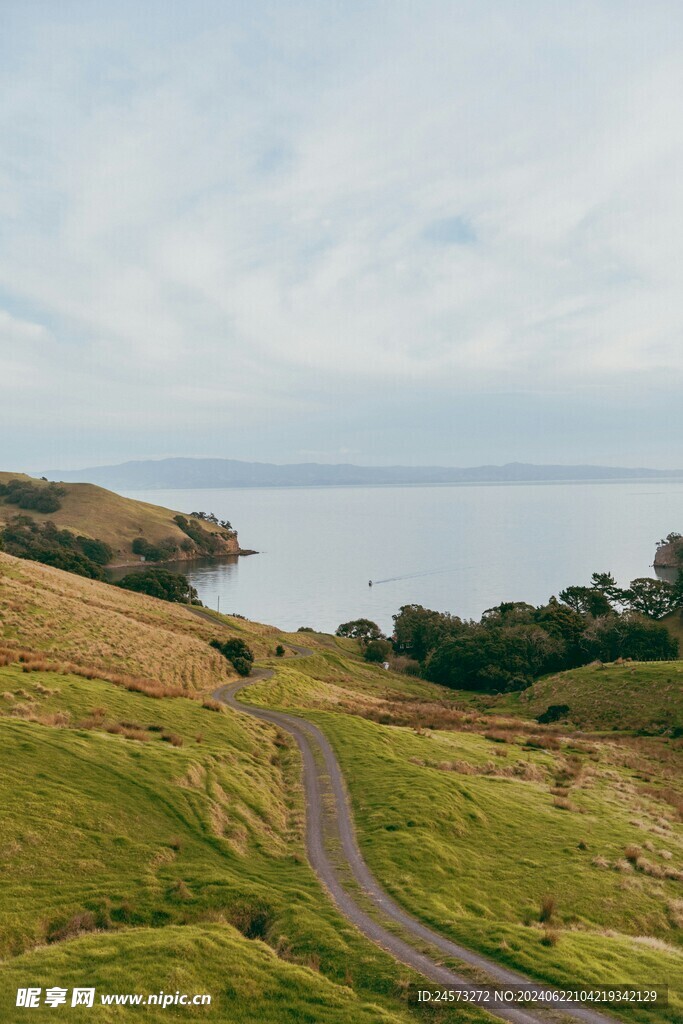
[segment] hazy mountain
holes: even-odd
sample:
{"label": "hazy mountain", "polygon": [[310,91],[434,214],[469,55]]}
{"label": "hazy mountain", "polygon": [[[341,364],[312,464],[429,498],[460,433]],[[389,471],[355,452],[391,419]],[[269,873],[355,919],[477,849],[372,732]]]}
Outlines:
{"label": "hazy mountain", "polygon": [[341,464],[302,463],[282,465],[213,458],[168,458],[160,460],[131,461],[119,465],[94,467],[78,470],[46,472],[50,479],[96,483],[111,489],[212,488],[229,487],[350,485],[497,482],[605,481],[648,479],[681,479],[683,471],[593,466],[571,466],[512,463],[500,466],[491,465],[465,468],[429,466],[396,466],[376,467]]}

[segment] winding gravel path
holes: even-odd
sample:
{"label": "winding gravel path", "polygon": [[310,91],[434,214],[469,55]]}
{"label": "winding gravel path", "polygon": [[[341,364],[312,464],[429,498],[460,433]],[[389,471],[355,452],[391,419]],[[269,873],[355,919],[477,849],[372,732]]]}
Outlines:
{"label": "winding gravel path", "polygon": [[[485,991],[485,986],[476,984],[441,964],[437,958],[427,955],[385,927],[366,912],[345,888],[325,847],[325,835],[331,828],[340,843],[345,863],[364,893],[388,920],[401,926],[403,933],[475,968],[490,979],[489,984],[499,986],[523,986],[536,993],[548,992],[550,987],[532,982],[528,978],[454,942],[428,927],[407,912],[386,893],[368,868],[357,845],[353,821],[342,773],[331,745],[322,731],[310,722],[290,714],[237,702],[236,694],[256,682],[272,677],[275,670],[268,668],[257,668],[250,677],[219,688],[213,696],[233,709],[278,726],[293,736],[302,753],[306,817],[306,843],[309,862],[341,913],[369,939],[440,988],[463,988],[475,997]],[[537,1024],[550,1018],[542,1009],[488,1004],[481,1000],[476,1003],[495,1017],[518,1024]],[[592,1024],[613,1024],[614,1019],[587,1006],[565,1004],[559,1015]],[[326,812],[322,796],[329,790],[333,798],[333,808]],[[299,657],[316,653],[304,647],[294,647]]]}

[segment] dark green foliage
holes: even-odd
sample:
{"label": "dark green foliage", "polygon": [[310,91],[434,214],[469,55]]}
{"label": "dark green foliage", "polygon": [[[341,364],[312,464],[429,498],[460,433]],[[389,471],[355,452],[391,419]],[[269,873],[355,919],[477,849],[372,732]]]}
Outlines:
{"label": "dark green foliage", "polygon": [[626,595],[626,601],[631,609],[653,619],[661,619],[681,605],[680,586],[674,585],[664,580],[648,578],[639,578],[632,581]]}
{"label": "dark green foliage", "polygon": [[105,576],[102,566],[108,563],[113,556],[112,549],[102,541],[75,535],[67,530],[60,530],[52,521],[38,523],[28,516],[20,515],[14,517],[6,524],[2,536],[4,550],[15,556],[36,561],[90,578],[104,580]]}
{"label": "dark green foliage", "polygon": [[[500,692],[523,689],[542,675],[578,667],[596,660],[610,662],[620,658],[642,661],[668,660],[678,658],[678,643],[665,627],[652,620],[683,604],[683,572],[675,585],[655,580],[635,580],[628,591],[620,590],[610,573],[595,573],[590,587],[570,587],[538,609],[522,602],[505,602],[484,612],[479,623],[466,621],[416,605],[405,605],[395,617],[394,646],[396,652],[418,660],[424,677],[449,687],[486,692]],[[619,613],[617,603],[627,608]]]}
{"label": "dark green foliage", "polygon": [[382,639],[375,639],[368,642],[365,647],[363,655],[365,660],[372,663],[380,663],[385,662],[392,648],[391,644],[388,640]]}
{"label": "dark green foliage", "polygon": [[585,646],[585,663],[596,660],[611,662],[620,658],[638,661],[656,661],[677,659],[679,652],[678,641],[669,632],[665,626],[633,612],[628,612],[623,615],[594,620],[587,624],[584,640]]}
{"label": "dark green foliage", "polygon": [[566,719],[570,711],[569,705],[565,704],[555,704],[549,706],[546,711],[537,716],[536,721],[540,724],[548,724]]}
{"label": "dark green foliage", "polygon": [[208,531],[196,519],[202,519],[209,522],[217,521],[215,516],[211,517],[207,514],[193,513],[191,519],[181,515],[174,516],[174,521],[193,543],[199,555],[214,556],[223,553],[225,541],[234,535],[226,528],[223,534]]}
{"label": "dark green foliage", "polygon": [[95,539],[83,537],[78,537],[77,540],[84,555],[89,559],[99,565],[107,565],[112,559],[114,554],[112,548],[103,541]]}
{"label": "dark green foliage", "polygon": [[221,653],[233,666],[240,676],[249,676],[254,660],[254,654],[245,641],[238,638],[233,638],[227,641],[211,640],[210,645]]}
{"label": "dark green foliage", "polygon": [[277,657],[284,657],[285,653],[285,649],[283,645],[282,644],[278,644],[275,649],[275,653]]}
{"label": "dark green foliage", "polygon": [[532,683],[533,678],[555,668],[561,652],[561,642],[552,637],[538,625],[522,624],[502,627],[470,624],[458,636],[439,644],[425,662],[425,674],[428,679],[459,689],[502,692],[523,689]]}
{"label": "dark green foliage", "polygon": [[340,624],[336,631],[337,636],[357,639],[367,643],[371,640],[379,639],[383,636],[377,624],[366,618],[361,618]]}
{"label": "dark green foliage", "polygon": [[398,614],[394,616],[394,648],[398,654],[405,654],[419,661],[423,661],[439,642],[457,632],[462,625],[462,620],[447,613],[442,613],[428,609],[416,604],[401,606]]}
{"label": "dark green foliage", "polygon": [[580,586],[570,586],[560,592],[559,597],[561,601],[580,614],[596,616],[609,614],[613,609],[609,599],[604,592],[596,588]]}
{"label": "dark green foliage", "polygon": [[134,538],[131,546],[133,553],[142,556],[148,561],[160,561],[172,558],[178,549],[173,538],[157,544],[152,544],[142,537]]}
{"label": "dark green foliage", "polygon": [[13,504],[24,510],[31,510],[43,513],[50,513],[61,509],[61,498],[67,492],[53,483],[49,483],[47,487],[38,486],[29,481],[14,479],[5,484],[0,484],[0,497],[8,504]]}
{"label": "dark green foliage", "polygon": [[180,603],[196,603],[197,591],[191,586],[184,575],[175,573],[159,568],[152,568],[127,574],[116,584],[125,589],[146,594],[166,601]]}

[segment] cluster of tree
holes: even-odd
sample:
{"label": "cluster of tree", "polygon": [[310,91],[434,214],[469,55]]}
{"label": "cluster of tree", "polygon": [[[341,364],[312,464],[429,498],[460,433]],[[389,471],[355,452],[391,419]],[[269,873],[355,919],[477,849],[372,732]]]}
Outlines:
{"label": "cluster of tree", "polygon": [[360,642],[365,660],[369,662],[380,663],[385,661],[392,649],[392,645],[384,635],[377,624],[366,618],[361,618],[340,624],[336,631],[337,636],[355,639]]}
{"label": "cluster of tree", "polygon": [[683,606],[683,570],[674,583],[659,579],[649,578],[639,578],[632,580],[628,588],[620,588],[611,573],[593,573],[590,587],[580,586],[571,586],[560,592],[559,599],[577,612],[595,617],[609,614],[619,609],[636,612],[655,620],[662,618]]}
{"label": "cluster of tree", "polygon": [[219,520],[217,516],[213,513],[199,512],[192,512],[190,516],[210,523],[212,524],[217,525],[231,532],[232,526],[229,520]]}
{"label": "cluster of tree", "polygon": [[183,575],[159,568],[152,568],[141,571],[136,571],[128,574],[118,581],[117,585],[121,588],[155,597],[170,602],[200,605],[196,589],[191,586],[187,578]]}
{"label": "cluster of tree", "polygon": [[[188,536],[188,541],[181,543],[181,548],[186,551],[196,550],[200,555],[215,556],[222,552],[225,538],[219,534],[204,529],[199,522],[188,520],[184,515],[178,515],[173,518],[179,528]],[[193,514],[194,518],[201,518]]]}
{"label": "cluster of tree", "polygon": [[611,574],[593,575],[591,588],[571,587],[539,608],[522,602],[506,602],[486,611],[478,623],[414,605],[403,606],[394,618],[393,650],[417,661],[425,678],[454,688],[491,692],[523,689],[544,674],[574,668],[597,660],[609,663],[619,658],[637,660],[668,660],[678,658],[678,643],[665,626],[655,620],[674,608],[683,606],[683,572],[675,585],[654,580],[634,580],[627,591],[619,590]]}
{"label": "cluster of tree", "polygon": [[67,491],[54,483],[49,483],[45,486],[39,486],[29,481],[18,479],[14,479],[5,484],[0,483],[0,498],[4,499],[5,503],[15,505],[24,510],[31,510],[48,514],[57,511],[61,508],[61,499]]}
{"label": "cluster of tree", "polygon": [[[246,677],[250,674],[254,659],[253,653],[245,641],[238,638],[233,638],[227,641],[211,640],[209,645],[219,651],[233,666],[239,675]],[[284,654],[284,648],[281,653]]]}
{"label": "cluster of tree", "polygon": [[2,547],[9,554],[36,561],[86,577],[101,580],[105,579],[104,567],[113,557],[113,550],[103,541],[74,534],[68,530],[60,529],[51,521],[38,523],[29,516],[16,515],[6,524],[2,532]]}
{"label": "cluster of tree", "polygon": [[164,561],[172,558],[177,551],[177,546],[173,538],[154,544],[142,537],[134,538],[131,546],[133,553],[144,557],[146,561]]}

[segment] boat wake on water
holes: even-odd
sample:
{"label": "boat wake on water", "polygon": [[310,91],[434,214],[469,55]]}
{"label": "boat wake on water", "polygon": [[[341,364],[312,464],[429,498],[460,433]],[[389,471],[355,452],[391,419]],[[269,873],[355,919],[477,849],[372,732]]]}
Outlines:
{"label": "boat wake on water", "polygon": [[399,581],[413,579],[435,575],[468,570],[476,567],[470,564],[469,566],[456,566],[429,570],[376,580],[369,580],[367,585],[374,586]]}

